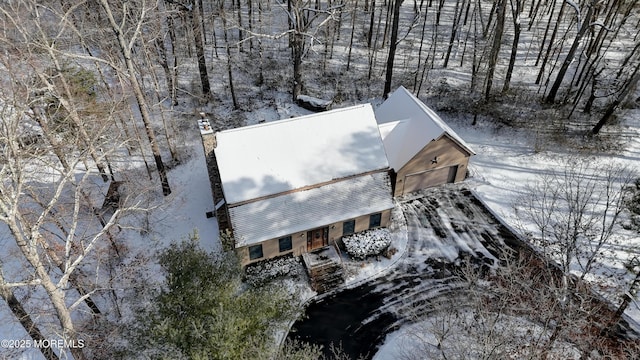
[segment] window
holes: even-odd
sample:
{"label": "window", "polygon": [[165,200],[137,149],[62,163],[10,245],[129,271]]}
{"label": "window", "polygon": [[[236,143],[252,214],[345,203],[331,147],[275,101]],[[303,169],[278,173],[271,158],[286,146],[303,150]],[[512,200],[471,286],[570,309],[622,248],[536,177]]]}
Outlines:
{"label": "window", "polygon": [[261,243],[260,245],[256,245],[252,246],[249,247],[249,256],[250,260],[253,260],[258,259],[263,257],[263,251]]}
{"label": "window", "polygon": [[355,220],[351,220],[343,222],[343,235],[346,235],[353,234],[355,230]]}
{"label": "window", "polygon": [[279,251],[282,252],[288,251],[292,249],[292,237],[290,236],[285,236],[287,237],[280,238],[279,241]]}
{"label": "window", "polygon": [[370,217],[369,228],[381,227],[381,213],[371,214]]}

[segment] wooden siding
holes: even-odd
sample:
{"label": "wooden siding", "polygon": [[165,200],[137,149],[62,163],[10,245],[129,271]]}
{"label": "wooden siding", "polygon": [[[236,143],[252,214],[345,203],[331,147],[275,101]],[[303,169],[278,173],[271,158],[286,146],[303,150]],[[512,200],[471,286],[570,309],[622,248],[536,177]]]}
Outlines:
{"label": "wooden siding", "polygon": [[408,193],[429,187],[435,184],[441,184],[455,182],[455,178],[457,174],[458,165],[454,165],[452,166],[448,166],[431,170],[426,170],[418,173],[406,175],[404,181],[403,193]]}
{"label": "wooden siding", "polygon": [[[443,174],[452,166],[458,166],[454,181],[457,182],[464,179],[470,155],[467,151],[445,134],[441,138],[432,141],[421,150],[397,172],[394,187],[394,197],[402,195],[408,192],[417,190],[416,186],[423,188],[439,185],[445,183],[448,176]],[[423,174],[425,178],[419,180],[415,177],[411,177],[419,174]],[[408,176],[410,183],[405,192],[405,181],[407,181]],[[442,173],[428,171],[444,169]],[[432,161],[437,157],[437,162]]]}
{"label": "wooden siding", "polygon": [[[303,253],[307,253],[307,231],[314,229],[309,229],[295,234],[290,234],[292,239],[292,249],[284,252],[279,252],[279,238],[267,240],[256,245],[262,244],[263,257],[255,260],[250,260],[249,255],[249,246],[240,247],[236,249],[241,265],[245,266],[252,263],[291,253],[295,256],[299,256]],[[346,219],[342,221],[327,225],[329,229],[329,243],[332,244],[343,236],[343,221],[355,220],[355,232],[360,232],[369,229],[369,218],[371,214],[366,214],[353,219]],[[386,227],[389,225],[391,216],[391,209],[381,211],[381,227]]]}

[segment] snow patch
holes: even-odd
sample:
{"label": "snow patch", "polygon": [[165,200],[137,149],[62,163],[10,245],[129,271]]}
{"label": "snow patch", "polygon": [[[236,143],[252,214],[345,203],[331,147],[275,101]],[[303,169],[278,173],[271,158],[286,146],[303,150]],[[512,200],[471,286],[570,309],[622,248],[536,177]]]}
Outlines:
{"label": "snow patch", "polygon": [[391,238],[389,230],[385,228],[380,228],[357,233],[343,238],[343,240],[347,253],[353,257],[359,259],[364,259],[369,256],[378,255],[388,248],[391,242]]}
{"label": "snow patch", "polygon": [[267,260],[249,265],[245,268],[245,282],[253,286],[259,286],[277,278],[284,277],[282,276],[296,277],[301,276],[304,272],[300,259],[300,257],[288,256],[284,256],[278,258]]}

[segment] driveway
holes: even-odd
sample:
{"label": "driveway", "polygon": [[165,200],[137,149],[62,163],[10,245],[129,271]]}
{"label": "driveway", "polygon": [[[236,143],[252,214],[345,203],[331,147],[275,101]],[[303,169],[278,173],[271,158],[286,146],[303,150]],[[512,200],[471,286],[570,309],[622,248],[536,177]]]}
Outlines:
{"label": "driveway", "polygon": [[448,185],[441,187],[424,190],[401,199],[401,205],[408,224],[408,243],[406,252],[396,264],[383,275],[357,287],[340,291],[308,305],[305,319],[295,323],[289,337],[317,344],[323,346],[327,355],[332,344],[343,349],[353,359],[363,356],[370,359],[387,334],[420,315],[432,311],[431,306],[437,299],[452,299],[466,283],[457,275],[461,266],[470,261],[481,268],[496,266],[500,250],[517,244],[516,237],[490,213],[472,193],[460,185]]}

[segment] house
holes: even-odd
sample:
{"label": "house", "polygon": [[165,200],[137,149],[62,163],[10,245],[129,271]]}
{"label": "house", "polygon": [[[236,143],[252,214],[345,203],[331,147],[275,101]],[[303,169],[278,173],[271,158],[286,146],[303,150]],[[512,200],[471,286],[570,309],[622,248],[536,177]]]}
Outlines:
{"label": "house", "polygon": [[290,253],[297,255],[327,246],[347,234],[388,225],[393,205],[388,163],[384,146],[371,105],[365,104],[326,112],[223,131],[215,133],[214,154],[224,199],[217,199],[216,209],[228,216],[228,228],[232,231],[242,265]]}
{"label": "house", "polygon": [[375,111],[375,115],[383,141],[390,168],[390,173],[394,197],[399,196],[428,187],[464,180],[470,156],[476,154],[437,114],[418,99],[405,88],[401,86],[390,95]]}
{"label": "house", "polygon": [[288,254],[298,255],[322,248],[349,234],[388,225],[394,197],[428,187],[463,180],[470,156],[474,154],[467,144],[430,109],[401,86],[374,111],[369,103],[300,117],[264,123],[213,133],[207,120],[199,120],[215,203],[215,210],[220,229],[230,231],[243,266],[258,261]]}

